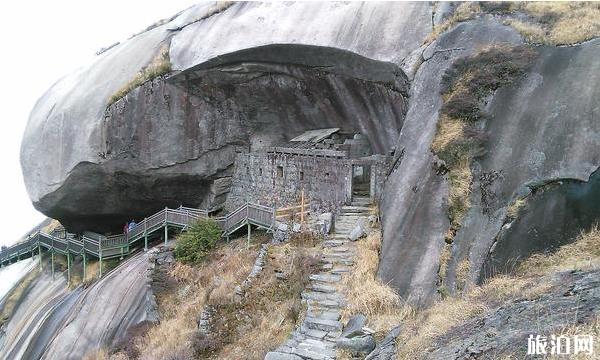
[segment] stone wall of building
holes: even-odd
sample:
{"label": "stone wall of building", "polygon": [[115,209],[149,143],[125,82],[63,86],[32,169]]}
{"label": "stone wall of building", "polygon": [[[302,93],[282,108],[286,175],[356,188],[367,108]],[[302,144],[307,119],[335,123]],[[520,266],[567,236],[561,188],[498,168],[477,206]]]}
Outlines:
{"label": "stone wall of building", "polygon": [[370,165],[371,173],[371,187],[370,194],[372,198],[377,199],[383,188],[383,184],[389,165],[389,157],[378,155],[356,159],[349,159],[341,155],[331,156],[326,155],[340,153],[332,151],[304,150],[294,149],[292,154],[278,151],[242,153],[238,154],[235,163],[231,189],[227,197],[226,208],[232,209],[248,201],[279,207],[298,203],[303,189],[306,201],[310,201],[313,206],[313,210],[334,211],[340,206],[350,202],[352,195],[352,183],[353,165]]}

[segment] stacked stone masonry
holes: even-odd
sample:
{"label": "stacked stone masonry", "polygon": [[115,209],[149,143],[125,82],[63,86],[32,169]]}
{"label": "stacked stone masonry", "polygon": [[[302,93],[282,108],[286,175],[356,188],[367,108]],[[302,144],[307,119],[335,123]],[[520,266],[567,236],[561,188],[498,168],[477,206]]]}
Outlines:
{"label": "stacked stone masonry", "polygon": [[245,153],[239,153],[236,158],[231,189],[227,201],[227,208],[232,209],[247,201],[256,202],[275,207],[280,207],[299,203],[303,191],[306,200],[315,208],[311,210],[338,212],[340,206],[350,203],[355,187],[353,176],[364,171],[368,180],[367,196],[373,201],[379,200],[390,165],[390,157],[383,155],[370,155],[370,146],[360,134],[356,134],[353,138],[345,140],[343,144],[336,144],[334,139],[325,139],[309,148],[299,146],[281,146]]}

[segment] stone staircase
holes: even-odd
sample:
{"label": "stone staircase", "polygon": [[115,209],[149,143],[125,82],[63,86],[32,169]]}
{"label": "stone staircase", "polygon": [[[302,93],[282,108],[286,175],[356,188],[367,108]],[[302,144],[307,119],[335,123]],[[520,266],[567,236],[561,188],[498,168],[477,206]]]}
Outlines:
{"label": "stone staircase", "polygon": [[267,354],[264,360],[299,360],[306,359],[319,360],[336,359],[336,340],[342,333],[343,325],[340,321],[341,311],[346,303],[340,290],[342,274],[349,272],[354,264],[356,249],[355,243],[350,241],[348,237],[360,219],[366,220],[370,211],[370,198],[354,197],[351,205],[342,207],[341,213],[336,219],[333,232],[322,244],[323,250],[321,261],[321,272],[311,275],[309,284],[302,294],[302,299],[307,306],[307,311],[301,325],[294,330],[288,340],[274,351]]}

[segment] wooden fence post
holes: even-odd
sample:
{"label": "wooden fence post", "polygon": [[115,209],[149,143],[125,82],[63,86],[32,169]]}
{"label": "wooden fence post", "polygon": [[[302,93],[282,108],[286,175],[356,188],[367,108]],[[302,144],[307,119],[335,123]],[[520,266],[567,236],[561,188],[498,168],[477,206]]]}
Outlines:
{"label": "wooden fence post", "polygon": [[70,285],[71,281],[71,263],[70,254],[68,250],[68,245],[67,248],[67,258],[68,276],[68,280],[67,284]]}
{"label": "wooden fence post", "polygon": [[247,247],[249,250],[251,238],[251,225],[248,221],[247,228]]}
{"label": "wooden fence post", "polygon": [[54,256],[54,249],[52,249],[51,252],[51,266],[52,280],[56,279],[55,278],[55,273]]}
{"label": "wooden fence post", "polygon": [[144,221],[144,251],[146,252],[148,249],[148,242],[147,225],[147,218],[145,218]]}
{"label": "wooden fence post", "polygon": [[165,214],[164,231],[165,245],[167,245],[168,239],[168,207],[165,207]]}
{"label": "wooden fence post", "polygon": [[98,278],[100,279],[102,276],[102,256],[101,241],[99,241],[99,273]]}

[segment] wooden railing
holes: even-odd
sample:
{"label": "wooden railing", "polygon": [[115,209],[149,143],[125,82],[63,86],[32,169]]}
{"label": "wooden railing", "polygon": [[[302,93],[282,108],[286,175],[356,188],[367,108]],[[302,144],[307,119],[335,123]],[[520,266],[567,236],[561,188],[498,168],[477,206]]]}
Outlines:
{"label": "wooden railing", "polygon": [[[65,232],[65,237],[60,237],[39,231],[34,234],[27,240],[6,248],[0,252],[0,266],[7,262],[11,262],[23,258],[28,257],[41,247],[63,254],[83,255],[88,254],[103,259],[115,257],[122,257],[128,254],[133,243],[143,238],[147,247],[147,238],[149,234],[163,228],[167,231],[169,226],[185,229],[191,224],[201,218],[209,218],[208,212],[204,210],[182,207],[175,209],[164,208],[153,215],[134,225],[127,233],[107,236],[91,232],[85,232],[79,237]],[[214,219],[223,230],[223,236],[228,236],[245,225],[250,224],[268,229],[273,227],[275,220],[275,212],[273,208],[256,204],[246,203],[231,213]]]}

